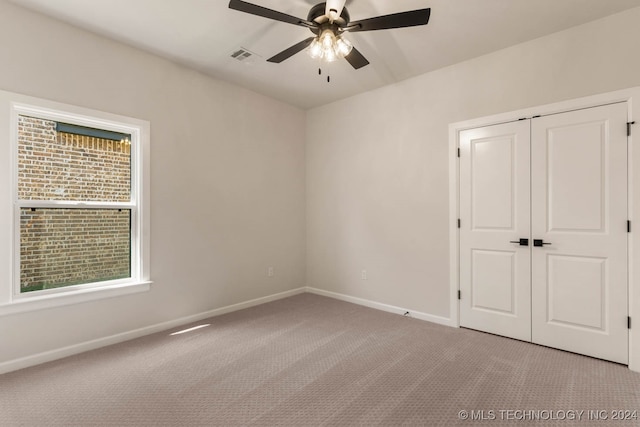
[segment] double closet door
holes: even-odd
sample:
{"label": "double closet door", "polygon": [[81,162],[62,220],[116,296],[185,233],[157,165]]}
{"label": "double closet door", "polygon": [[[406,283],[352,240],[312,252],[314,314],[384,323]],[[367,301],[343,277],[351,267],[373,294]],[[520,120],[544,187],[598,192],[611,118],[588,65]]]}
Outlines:
{"label": "double closet door", "polygon": [[460,134],[460,292],[460,322],[462,326],[621,363],[628,364],[627,169],[626,102],[468,130]]}

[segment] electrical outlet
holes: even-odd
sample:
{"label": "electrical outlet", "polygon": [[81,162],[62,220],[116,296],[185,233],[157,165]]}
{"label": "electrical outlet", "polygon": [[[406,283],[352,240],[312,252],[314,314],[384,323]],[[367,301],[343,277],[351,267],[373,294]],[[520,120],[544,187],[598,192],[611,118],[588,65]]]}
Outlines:
{"label": "electrical outlet", "polygon": [[274,275],[274,268],[272,267],[268,267],[268,273],[267,271],[268,277],[273,277]]}
{"label": "electrical outlet", "polygon": [[366,270],[362,270],[361,273],[361,279],[363,280],[367,280],[367,272]]}

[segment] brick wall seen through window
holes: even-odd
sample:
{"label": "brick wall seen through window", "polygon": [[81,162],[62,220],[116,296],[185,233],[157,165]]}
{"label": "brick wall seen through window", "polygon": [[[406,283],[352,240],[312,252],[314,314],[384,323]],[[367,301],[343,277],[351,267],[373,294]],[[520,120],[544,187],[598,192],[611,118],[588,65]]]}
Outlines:
{"label": "brick wall seen through window", "polygon": [[[23,292],[130,277],[131,213],[130,209],[101,209],[30,208],[22,207],[20,211],[20,283]],[[18,121],[18,198],[22,200],[43,201],[127,202],[131,200],[131,153],[129,140],[118,141],[55,131],[57,122],[19,115]]]}

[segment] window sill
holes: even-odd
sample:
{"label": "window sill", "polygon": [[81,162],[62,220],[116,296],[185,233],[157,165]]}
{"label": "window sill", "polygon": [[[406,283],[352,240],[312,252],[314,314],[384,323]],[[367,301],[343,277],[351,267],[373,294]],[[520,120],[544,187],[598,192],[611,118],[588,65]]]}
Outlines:
{"label": "window sill", "polygon": [[104,287],[78,290],[76,291],[16,299],[8,303],[0,304],[0,316],[28,312],[97,300],[120,296],[148,291],[153,282],[149,281],[121,284]]}

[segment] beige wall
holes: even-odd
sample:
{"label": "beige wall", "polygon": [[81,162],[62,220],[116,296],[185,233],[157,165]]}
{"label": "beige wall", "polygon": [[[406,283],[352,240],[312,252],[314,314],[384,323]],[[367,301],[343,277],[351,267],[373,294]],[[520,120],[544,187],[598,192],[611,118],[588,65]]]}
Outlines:
{"label": "beige wall", "polygon": [[[449,314],[448,125],[454,122],[640,85],[640,55],[635,54],[640,36],[640,7],[626,12],[417,77],[410,80],[312,110],[307,114],[307,286],[318,288],[447,318]],[[326,122],[338,131],[328,136]],[[362,269],[367,269],[367,280],[361,280]]]}
{"label": "beige wall", "polygon": [[[128,331],[303,286],[305,281],[304,176],[305,112],[238,87],[217,81],[167,61],[30,12],[0,0],[0,89],[146,120],[151,122],[151,269],[154,282],[150,292],[44,310],[0,317],[0,363]],[[275,267],[275,278],[266,277],[269,265]],[[0,162],[3,177],[8,160],[4,155]],[[2,193],[2,201],[10,200],[9,195]],[[5,232],[0,244],[7,245]],[[8,143],[5,135],[0,144]]]}

